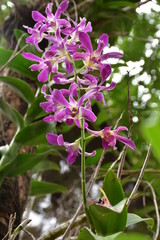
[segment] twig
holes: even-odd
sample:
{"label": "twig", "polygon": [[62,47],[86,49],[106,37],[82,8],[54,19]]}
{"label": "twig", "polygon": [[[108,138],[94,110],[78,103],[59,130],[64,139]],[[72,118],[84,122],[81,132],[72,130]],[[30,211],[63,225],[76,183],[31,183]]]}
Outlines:
{"label": "twig", "polygon": [[123,116],[124,112],[125,111],[123,111],[120,116],[116,122],[115,126],[114,127],[114,131],[116,129],[119,123]]}
{"label": "twig", "polygon": [[111,170],[114,166],[121,158],[124,152],[125,146],[123,149],[116,160],[112,163],[108,170]]}
{"label": "twig", "polygon": [[151,151],[151,143],[148,148],[148,151],[143,165],[140,173],[136,183],[126,203],[126,204],[128,208],[132,200],[135,193],[136,193],[139,186],[142,180],[142,178],[144,174],[145,169],[147,165],[150,155]]}
{"label": "twig", "polygon": [[153,200],[155,208],[156,215],[157,219],[157,225],[156,232],[153,238],[153,240],[158,240],[160,229],[160,219],[158,205],[155,192],[151,184],[147,181],[142,181],[146,184],[147,184],[151,191],[152,192]]}
{"label": "twig", "polygon": [[71,0],[74,6],[75,14],[75,22],[78,22],[78,16],[77,5],[75,1],[76,0]]}
{"label": "twig", "polygon": [[14,223],[16,219],[16,214],[15,212],[13,216],[13,214],[10,215],[9,224],[8,230],[9,234],[9,240],[11,239],[11,236]]}
{"label": "twig", "polygon": [[[130,98],[129,91],[129,73],[128,71],[127,86],[127,96],[128,108],[128,112],[130,124],[130,127],[128,133],[128,138],[130,138],[132,133],[133,125],[131,110]],[[124,165],[126,154],[127,148],[126,144],[123,151],[123,153],[122,158],[118,168],[117,174],[117,178],[121,179],[121,177]]]}
{"label": "twig", "polygon": [[9,220],[8,232],[7,233],[2,240],[6,239],[8,235],[8,240],[12,239],[11,238],[11,235],[14,223],[16,219],[16,213],[13,214],[15,215],[11,214]]}
{"label": "twig", "polygon": [[23,230],[26,234],[30,236],[32,240],[36,240],[32,233],[31,233],[25,229],[23,227]]}
{"label": "twig", "polygon": [[[6,66],[18,55],[30,44],[26,44],[23,48],[18,51],[17,51],[19,44],[22,39],[22,38],[21,37],[17,43],[16,47],[13,53],[7,62],[0,68],[0,72],[3,71]],[[20,36],[22,37],[24,35]]]}
{"label": "twig", "polygon": [[23,231],[25,226],[26,228],[26,224],[27,225],[32,221],[29,219],[24,220],[19,226],[18,224],[18,226],[13,232],[11,236],[11,240],[15,240],[15,239],[22,229]]}
{"label": "twig", "polygon": [[[51,231],[45,235],[44,235],[37,240],[52,240],[57,238],[63,234],[70,224],[72,220],[72,219],[60,225],[52,231]],[[83,215],[78,216],[76,220],[74,222],[70,229],[73,227],[75,227],[81,224],[86,221],[86,216],[85,214],[81,214]],[[66,238],[64,239],[66,240]]]}
{"label": "twig", "polygon": [[[132,175],[140,173],[141,169],[137,169],[135,170],[124,170],[122,171],[122,175]],[[160,174],[160,170],[159,169],[155,170],[157,169],[146,169],[145,172],[146,173]]]}

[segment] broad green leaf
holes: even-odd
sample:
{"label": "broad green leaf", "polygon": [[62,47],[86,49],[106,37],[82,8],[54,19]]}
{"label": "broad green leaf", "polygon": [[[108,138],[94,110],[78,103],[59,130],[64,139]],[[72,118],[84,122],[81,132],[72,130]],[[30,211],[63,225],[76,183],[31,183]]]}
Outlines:
{"label": "broad green leaf", "polygon": [[98,204],[90,204],[89,207],[89,212],[93,222],[95,228],[97,233],[104,236],[113,233],[115,233],[119,231],[123,231],[125,227],[126,223],[126,215],[125,217],[126,212],[125,203],[126,203],[126,199],[124,199],[119,203],[114,206],[110,207],[108,207],[102,206]]}
{"label": "broad green leaf", "polygon": [[144,222],[151,228],[152,228],[154,224],[154,220],[151,218],[141,218],[141,217],[137,215],[132,213],[128,213],[127,216],[127,222],[126,227],[128,227],[132,225],[140,222]]}
{"label": "broad green leaf", "polygon": [[54,161],[44,160],[46,161],[42,161],[36,165],[33,169],[34,172],[43,172],[49,170],[55,170],[60,171],[60,168],[57,163],[53,162]]}
{"label": "broad green leaf", "polygon": [[6,116],[9,120],[16,124],[19,129],[23,128],[24,126],[24,121],[22,116],[19,112],[15,111],[17,110],[15,109],[1,98],[0,99],[0,112]]}
{"label": "broad green leaf", "polygon": [[[103,182],[102,188],[106,194],[107,198],[108,197],[109,201],[113,207],[114,204],[115,205],[125,198],[124,194],[123,189],[120,182],[117,178],[115,173],[111,170],[107,172]],[[102,193],[101,196],[102,198]]]}
{"label": "broad green leaf", "polygon": [[[11,177],[16,176],[25,173],[29,170],[30,170],[37,164],[41,161],[45,160],[47,155],[49,155],[44,152],[43,154],[33,153],[22,153],[17,156],[13,161],[7,164],[3,167],[0,170],[0,176],[4,174],[7,174],[5,175]],[[1,180],[1,176],[0,178]]]}
{"label": "broad green leaf", "polygon": [[48,144],[42,144],[38,146],[37,147],[36,152],[39,153],[47,152],[47,153],[52,155],[55,156],[59,156],[59,151],[58,150],[62,148],[59,146],[54,146],[47,143]]}
{"label": "broad green leaf", "polygon": [[160,141],[160,134],[157,133],[160,133],[160,112],[153,112],[151,116],[145,121],[141,124],[141,129],[144,136],[150,143],[151,141],[153,152],[157,158],[158,161],[160,161],[160,149],[159,145]]}
{"label": "broad green leaf", "polygon": [[29,193],[33,196],[42,196],[48,194],[53,194],[57,192],[66,192],[67,190],[66,188],[58,184],[53,183],[49,182],[39,181],[32,180],[31,187],[31,193]]}
{"label": "broad green leaf", "polygon": [[96,155],[91,157],[87,157],[86,160],[86,166],[89,166],[94,165],[99,161],[102,154],[103,149],[102,148],[100,149],[96,149]]}
{"label": "broad green leaf", "polygon": [[[93,224],[97,234],[102,235],[104,236],[109,234],[113,234],[120,231],[124,231],[126,225],[127,217],[127,209],[125,205],[126,199],[124,199],[124,193],[121,185],[114,172],[112,171],[108,171],[105,177],[102,188],[104,191],[109,201],[112,206],[111,208],[99,205],[100,204],[90,204],[89,207],[89,213],[91,217]],[[101,196],[99,197],[102,197],[102,193]]]}
{"label": "broad green leaf", "polygon": [[[37,73],[30,70],[31,61],[28,60],[24,58],[19,54],[19,55],[14,58],[7,66],[11,69],[19,74],[20,74],[29,78],[32,80],[36,80],[37,78]],[[13,51],[8,49],[0,48],[0,67],[1,67],[9,60],[13,53]]]}
{"label": "broad green leaf", "polygon": [[13,77],[4,76],[0,76],[0,82],[3,82],[10,86],[22,99],[28,103],[31,103],[34,99],[34,93],[30,86],[26,83],[20,79]]}
{"label": "broad green leaf", "polygon": [[143,234],[135,233],[123,233],[121,234],[114,239],[117,240],[150,240],[152,239],[148,236],[144,234],[143,236]]}
{"label": "broad green leaf", "polygon": [[47,143],[46,136],[47,132],[53,132],[54,128],[54,124],[52,123],[47,123],[42,120],[37,122],[36,122],[29,125],[22,129],[17,135],[15,139],[15,142],[22,145],[26,145],[30,146],[42,144],[43,142],[43,144]]}
{"label": "broad green leaf", "polygon": [[78,236],[78,240],[87,240],[85,239],[90,240],[112,240],[117,239],[115,238],[121,234],[121,232],[119,232],[115,234],[103,237],[95,234],[89,229],[86,227],[85,227],[82,229],[81,230]]}
{"label": "broad green leaf", "polygon": [[44,110],[40,107],[40,103],[46,101],[46,100],[43,95],[38,96],[40,97],[35,98],[33,102],[30,106],[27,111],[26,120],[28,122],[33,122],[31,121],[36,120],[42,117],[46,116],[46,114]]}

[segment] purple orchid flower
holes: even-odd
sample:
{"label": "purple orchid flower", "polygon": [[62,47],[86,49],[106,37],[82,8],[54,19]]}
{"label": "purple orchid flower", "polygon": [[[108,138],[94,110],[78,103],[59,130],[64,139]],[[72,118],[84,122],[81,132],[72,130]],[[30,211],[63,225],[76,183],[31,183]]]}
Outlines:
{"label": "purple orchid flower", "polygon": [[73,55],[75,61],[76,60],[83,60],[84,63],[87,69],[87,71],[96,69],[100,70],[100,74],[102,78],[103,82],[102,83],[108,78],[111,73],[111,68],[109,64],[105,64],[101,62],[111,57],[112,58],[119,58],[123,56],[121,53],[113,52],[115,53],[102,54],[103,49],[107,46],[108,42],[108,35],[106,34],[102,34],[99,39],[97,48],[94,52],[92,46],[92,44],[90,38],[88,34],[84,32],[80,32],[79,35],[79,41],[81,42],[81,46],[79,46],[87,52],[83,53],[85,52],[78,52]]}
{"label": "purple orchid flower", "polygon": [[72,50],[73,54],[76,50],[74,45],[72,49],[72,46],[70,45],[65,46],[65,38],[64,41],[60,42],[58,42],[52,46],[51,46],[50,50],[46,51],[44,55],[44,58],[37,57],[37,56],[31,53],[27,52],[23,52],[22,55],[26,59],[34,61],[39,62],[39,64],[34,64],[30,66],[31,70],[33,71],[37,70],[41,70],[41,71],[38,76],[38,80],[41,82],[46,82],[48,78],[48,74],[49,75],[52,73],[56,73],[58,70],[58,64],[62,62],[64,62],[66,66],[66,70],[68,73],[72,73],[73,71],[73,65],[70,58],[69,54],[70,54]]}
{"label": "purple orchid flower", "polygon": [[79,86],[80,87],[84,86],[82,85],[85,85],[89,86],[85,89],[88,93],[89,100],[92,101],[93,99],[97,99],[96,100],[101,102],[102,101],[105,106],[105,100],[103,94],[102,95],[101,91],[112,90],[115,88],[116,84],[117,83],[113,82],[108,86],[102,86],[102,82],[98,85],[99,78],[90,74],[86,74],[85,76],[84,74],[84,79],[82,79],[78,78]]}
{"label": "purple orchid flower", "polygon": [[[81,155],[80,140],[81,139],[77,139],[75,142],[71,143],[65,142],[64,143],[63,136],[62,134],[59,135],[51,133],[47,133],[46,137],[48,141],[50,144],[62,146],[66,147],[66,150],[69,154],[67,158],[68,159],[66,159],[69,164],[73,164],[75,161],[78,155]],[[85,152],[85,155],[88,156],[94,156],[96,153],[96,151],[94,151],[91,153]]]}
{"label": "purple orchid flower", "polygon": [[86,18],[80,18],[80,23],[78,24],[71,19],[71,20],[74,25],[74,27],[67,27],[63,29],[62,28],[62,33],[66,35],[70,35],[71,38],[70,41],[75,42],[79,41],[79,33],[82,32],[86,32],[84,33],[91,32],[92,30],[91,22],[88,22],[86,25]]}
{"label": "purple orchid flower", "polygon": [[114,150],[116,150],[116,140],[117,140],[123,143],[127,146],[134,150],[136,149],[134,142],[129,139],[125,137],[121,136],[118,135],[119,131],[125,130],[128,131],[128,130],[125,126],[121,126],[119,127],[115,130],[111,130],[112,126],[108,126],[110,127],[105,127],[103,130],[99,131],[94,131],[87,128],[87,131],[92,135],[96,137],[101,136],[102,140],[102,144],[104,149],[107,150],[109,146],[113,147]]}
{"label": "purple orchid flower", "polygon": [[[77,90],[77,85],[75,84],[70,87],[69,91],[59,90],[55,89],[53,90],[51,95],[49,95],[45,93],[45,96],[48,101],[49,102],[44,102],[39,105],[47,112],[54,112],[54,115],[51,115],[44,118],[44,121],[50,122],[52,121],[65,122],[69,125],[72,125],[74,121],[79,128],[80,128],[80,118],[84,118],[88,121],[94,122],[96,121],[96,117],[94,113],[92,112],[90,104],[85,103],[85,107],[81,105],[88,99],[88,93],[87,93],[81,97],[77,102],[74,98],[75,94],[76,96]],[[64,95],[69,96],[69,102]],[[46,87],[43,87],[43,94],[44,92]],[[87,123],[85,123],[85,127],[88,127]],[[76,89],[76,93],[75,92]]]}
{"label": "purple orchid flower", "polygon": [[35,45],[36,49],[40,52],[42,52],[42,51],[39,47],[38,43],[42,41],[44,37],[45,38],[48,38],[48,33],[49,35],[52,33],[56,35],[57,35],[57,31],[60,31],[61,27],[62,29],[65,27],[70,27],[70,23],[67,20],[63,19],[59,19],[60,15],[67,9],[69,1],[68,0],[64,0],[59,6],[55,14],[55,15],[51,12],[52,8],[52,3],[49,3],[46,8],[46,13],[47,17],[43,16],[42,14],[37,11],[32,11],[32,17],[35,22],[36,20],[36,23],[34,27],[32,28],[25,26],[23,27],[27,28],[28,33],[32,35],[26,39],[26,42]]}

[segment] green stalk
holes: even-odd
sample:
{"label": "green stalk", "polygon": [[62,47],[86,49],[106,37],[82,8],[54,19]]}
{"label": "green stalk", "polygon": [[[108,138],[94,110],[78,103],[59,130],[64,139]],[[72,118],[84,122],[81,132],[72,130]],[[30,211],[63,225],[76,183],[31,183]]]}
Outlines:
{"label": "green stalk", "polygon": [[86,212],[87,207],[86,192],[86,181],[85,166],[85,134],[84,123],[84,119],[82,119],[81,122],[81,146],[82,150],[81,161],[81,176],[82,192],[83,204],[85,212]]}
{"label": "green stalk", "polygon": [[[83,205],[85,213],[92,230],[94,231],[93,224],[88,211],[87,204],[86,187],[86,176],[85,171],[86,167],[85,162],[85,131],[84,124],[84,120],[83,117],[80,121],[81,131],[81,149],[82,153],[81,158],[81,181],[82,195]],[[79,100],[81,96],[79,87],[78,86],[77,76],[78,74],[76,70],[75,62],[73,61],[72,61],[74,69],[75,83],[77,84],[78,90],[78,98]]]}

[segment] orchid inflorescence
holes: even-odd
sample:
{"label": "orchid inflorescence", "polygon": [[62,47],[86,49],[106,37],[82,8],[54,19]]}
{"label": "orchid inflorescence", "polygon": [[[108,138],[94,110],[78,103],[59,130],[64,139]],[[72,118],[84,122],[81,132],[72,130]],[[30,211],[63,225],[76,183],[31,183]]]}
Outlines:
{"label": "orchid inflorescence", "polygon": [[[119,52],[114,52],[103,54],[104,49],[108,43],[108,34],[102,34],[99,39],[97,49],[93,50],[92,44],[88,33],[92,31],[92,27],[90,22],[86,23],[86,18],[80,18],[80,22],[78,23],[69,18],[65,11],[67,9],[69,2],[68,0],[64,0],[59,6],[55,14],[52,13],[52,3],[49,3],[46,8],[46,17],[37,11],[32,11],[32,17],[36,23],[33,28],[25,26],[25,27],[30,35],[26,40],[26,42],[34,45],[39,52],[43,52],[42,57],[37,56],[34,54],[29,52],[25,52],[22,54],[24,58],[37,62],[37,63],[31,65],[30,67],[32,71],[39,71],[38,77],[38,81],[45,83],[42,88],[42,93],[47,101],[40,104],[40,105],[44,111],[51,114],[43,119],[47,122],[57,121],[58,122],[64,122],[69,125],[76,124],[78,128],[86,130],[91,136],[102,138],[102,144],[105,151],[110,146],[116,149],[116,140],[120,141],[135,151],[135,145],[130,139],[118,135],[119,131],[123,130],[127,130],[127,128],[123,126],[119,127],[115,130],[111,130],[112,126],[106,127],[100,131],[94,131],[88,128],[88,122],[95,122],[97,118],[92,110],[91,103],[93,99],[94,99],[105,104],[105,99],[102,91],[113,90],[117,84],[113,82],[108,86],[104,85],[111,72],[111,67],[108,63],[104,63],[104,60],[111,58],[121,58],[123,55]],[[54,145],[65,146],[66,150],[69,154],[67,158],[67,163],[74,163],[77,156],[82,153],[81,138],[72,143],[64,142],[62,134],[58,135],[53,133],[47,133],[47,139],[49,143]],[[40,49],[39,44],[45,38],[49,43],[44,52]],[[96,150],[91,153],[84,152],[86,156],[95,156]],[[83,67],[77,70],[76,64],[78,60]],[[94,73],[95,71],[101,73],[99,78]],[[57,84],[62,86],[59,90],[55,88]],[[67,89],[62,87],[64,85],[69,86]],[[60,18],[63,14],[64,18]]]}

